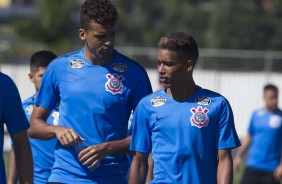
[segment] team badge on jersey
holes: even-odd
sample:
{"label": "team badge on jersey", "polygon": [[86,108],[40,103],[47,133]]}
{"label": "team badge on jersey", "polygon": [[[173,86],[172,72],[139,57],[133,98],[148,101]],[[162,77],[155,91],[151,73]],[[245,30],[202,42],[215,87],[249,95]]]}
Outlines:
{"label": "team badge on jersey", "polygon": [[203,96],[199,96],[201,97],[197,97],[195,100],[196,103],[200,105],[209,105],[211,103],[211,99],[209,97]]}
{"label": "team badge on jersey", "polygon": [[156,97],[151,100],[151,102],[152,106],[157,107],[161,106],[166,103],[166,98],[159,96]]}
{"label": "team badge on jersey", "polygon": [[127,69],[127,65],[126,65],[122,63],[113,63],[111,66],[113,69],[114,70],[118,72],[125,72]]}
{"label": "team badge on jersey", "polygon": [[105,84],[106,91],[107,91],[115,95],[116,94],[122,94],[123,89],[123,85],[122,82],[124,79],[125,78],[121,75],[119,75],[115,73],[114,74],[110,75],[112,74],[107,74],[106,77],[108,79],[106,83]]}
{"label": "team badge on jersey", "polygon": [[55,111],[52,113],[53,121],[53,125],[58,125],[59,123],[59,112]]}
{"label": "team badge on jersey", "polygon": [[277,115],[273,115],[272,117],[271,115],[269,122],[269,126],[272,128],[279,128],[281,125],[281,121],[282,121],[281,117]]}
{"label": "team badge on jersey", "polygon": [[69,65],[72,67],[70,68],[78,69],[83,67],[85,63],[84,62],[83,60],[79,59],[72,59],[74,60],[70,60]]}
{"label": "team badge on jersey", "polygon": [[25,113],[29,115],[31,115],[31,114],[33,110],[33,105],[30,105],[25,108]]}
{"label": "team badge on jersey", "polygon": [[207,113],[210,111],[206,108],[203,109],[201,106],[196,107],[198,108],[193,108],[189,110],[192,112],[192,117],[190,119],[191,125],[194,126],[199,127],[197,128],[202,128],[208,126],[209,118],[207,115]]}
{"label": "team badge on jersey", "polygon": [[159,96],[156,97],[152,99],[151,98],[151,103],[154,107],[158,107],[164,105],[166,102],[166,98]]}

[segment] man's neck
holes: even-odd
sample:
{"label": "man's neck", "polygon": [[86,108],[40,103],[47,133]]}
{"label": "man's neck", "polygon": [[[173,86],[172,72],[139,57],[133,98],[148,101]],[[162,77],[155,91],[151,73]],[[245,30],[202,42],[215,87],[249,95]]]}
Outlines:
{"label": "man's neck", "polygon": [[177,86],[173,86],[167,89],[167,94],[175,100],[178,101],[184,101],[191,97],[196,92],[197,88],[196,83],[195,85],[194,81],[190,81],[192,82],[187,83]]}
{"label": "man's neck", "polygon": [[274,108],[265,107],[265,110],[268,112],[276,112],[278,109],[278,107]]}
{"label": "man's neck", "polygon": [[107,64],[115,55],[115,52],[114,51],[110,54],[109,55],[104,57],[100,57],[95,54],[94,54],[91,52],[86,48],[85,48],[83,53],[85,57],[88,61],[94,65],[99,65],[99,66]]}

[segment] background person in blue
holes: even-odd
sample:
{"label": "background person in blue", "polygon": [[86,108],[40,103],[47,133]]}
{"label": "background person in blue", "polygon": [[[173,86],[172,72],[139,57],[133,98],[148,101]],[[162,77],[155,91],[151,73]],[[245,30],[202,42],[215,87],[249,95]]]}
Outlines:
{"label": "background person in blue", "polygon": [[242,161],[242,156],[250,145],[249,153],[246,162],[246,167],[243,174],[241,182],[243,184],[279,184],[281,180],[282,176],[282,156],[281,152],[282,146],[282,111],[278,107],[278,88],[272,84],[268,84],[264,86],[263,92],[263,96],[265,104],[264,107],[254,111],[251,117],[249,128],[246,136],[242,142],[242,147],[238,151],[234,159],[234,170],[238,171],[239,168]]}
{"label": "background person in blue", "polygon": [[129,184],[144,183],[146,176],[148,166],[146,161],[149,153],[152,151],[152,156],[154,163],[153,179],[150,183],[183,184],[213,184],[232,183],[232,179],[233,169],[232,164],[231,149],[240,145],[234,125],[232,110],[227,100],[219,94],[196,85],[193,79],[192,73],[198,57],[198,50],[197,43],[191,35],[183,32],[170,33],[162,37],[159,42],[157,55],[159,78],[164,89],[147,96],[141,100],[134,113],[132,122],[133,126],[130,150],[135,151],[130,170]]}
{"label": "background person in blue", "polygon": [[[30,139],[30,143],[31,145],[34,164],[34,184],[46,183],[51,173],[51,169],[54,163],[54,152],[57,141],[56,138],[48,140]],[[34,53],[31,57],[30,62],[30,73],[28,74],[30,81],[34,84],[36,92],[37,93],[39,89],[41,82],[42,77],[48,65],[51,61],[57,57],[54,53],[48,51],[42,50],[44,51],[39,51]],[[17,174],[16,170],[14,148],[12,144],[12,148],[9,155],[9,161],[8,184],[12,184],[17,183]],[[32,113],[36,94],[34,94],[23,102],[22,105],[23,108],[28,121],[30,121],[31,113]],[[59,114],[58,110],[53,110],[47,121],[48,124],[53,125],[58,125]]]}
{"label": "background person in blue", "polygon": [[[4,123],[5,123],[8,131],[14,143],[16,165],[20,183],[30,184],[33,183],[33,166],[32,155],[28,138],[27,134],[27,130],[29,126],[28,122],[24,114],[23,110],[21,106],[21,100],[17,88],[12,80],[6,75],[0,72],[0,113],[1,125],[0,129],[1,134],[0,139],[0,144],[1,150],[3,155],[3,143],[4,127]],[[0,184],[6,184],[6,177],[3,156],[2,156],[0,160]]]}
{"label": "background person in blue", "polygon": [[[134,61],[126,57],[114,49],[118,14],[114,5],[108,0],[86,0],[81,7],[81,11],[79,36],[85,45],[83,49],[60,56],[51,63],[44,74],[42,81],[35,103],[31,119],[31,127],[29,132],[31,137],[43,139],[50,139],[55,137],[59,140],[55,152],[55,162],[51,172],[48,182],[67,183],[113,183],[117,184],[122,183],[127,183],[125,178],[128,171],[128,160],[125,153],[129,153],[129,146],[131,137],[127,137],[128,126],[128,122],[131,111],[135,109],[141,98],[151,93],[152,89],[146,71]],[[51,126],[46,123],[46,119],[49,115],[50,111],[55,108],[58,101],[60,115],[59,126]],[[80,151],[81,144],[88,147]]]}

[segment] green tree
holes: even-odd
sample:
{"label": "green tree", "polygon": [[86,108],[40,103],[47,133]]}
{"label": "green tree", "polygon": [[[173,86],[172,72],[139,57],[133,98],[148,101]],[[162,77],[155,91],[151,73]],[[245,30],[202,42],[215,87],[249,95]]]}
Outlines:
{"label": "green tree", "polygon": [[120,15],[117,43],[124,46],[156,46],[158,39],[165,33],[177,31],[185,31],[189,32],[196,37],[201,46],[206,44],[203,36],[206,30],[208,19],[210,12],[206,11],[202,8],[203,1],[187,0],[189,1],[179,0],[170,1],[172,0],[153,1],[149,0],[130,0],[126,1],[113,1],[116,5]]}
{"label": "green tree", "polygon": [[15,21],[15,27],[17,32],[24,41],[36,42],[43,43],[48,46],[59,52],[64,52],[70,49],[75,39],[77,39],[75,26],[72,19],[72,16],[75,5],[72,1],[66,0],[59,0],[61,1],[53,0],[39,0],[38,2],[39,12],[38,16],[37,16],[32,19],[24,19]]}
{"label": "green tree", "polygon": [[277,39],[282,37],[281,26],[277,25],[281,23],[281,10],[282,12],[281,3],[279,0],[273,1],[269,1],[273,3],[273,9],[271,6],[270,8],[265,5],[262,0],[238,0],[234,1],[230,0],[215,0],[215,8],[211,18],[208,30],[209,30],[206,35],[207,42],[207,46],[213,48],[242,49],[268,50],[272,50],[281,49],[281,43],[277,43]]}

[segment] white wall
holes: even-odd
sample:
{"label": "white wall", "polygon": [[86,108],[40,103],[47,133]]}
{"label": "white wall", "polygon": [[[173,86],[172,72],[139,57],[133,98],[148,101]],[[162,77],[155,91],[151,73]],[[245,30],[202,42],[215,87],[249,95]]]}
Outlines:
{"label": "white wall", "polygon": [[[263,87],[266,83],[270,82],[278,86],[281,92],[282,90],[282,74],[275,73],[257,72],[238,72],[196,70],[194,70],[194,77],[197,84],[204,88],[207,88],[215,91],[221,94],[226,97],[229,101],[233,109],[235,121],[235,125],[237,130],[238,135],[241,137],[245,135],[249,120],[251,112],[255,109],[260,107],[263,105],[262,96],[262,91]],[[28,79],[29,65],[16,65],[2,64],[0,67],[0,71],[8,75],[13,79],[17,86],[19,90],[22,100],[27,98],[32,95],[35,91],[34,87]],[[153,69],[148,69],[147,71],[153,87],[154,91],[158,89],[159,87],[157,70]],[[5,146],[6,150],[9,149],[10,144],[6,137],[5,142]],[[282,104],[282,99],[280,94],[279,104]]]}
{"label": "white wall", "polygon": [[[235,122],[235,124],[239,137],[243,137],[246,133],[249,122],[250,117],[253,110],[261,107],[264,105],[262,97],[264,85],[270,82],[278,86],[278,87],[282,92],[282,74],[275,73],[253,72],[236,72],[196,70],[195,69],[194,76],[195,82],[200,86],[217,92],[221,94],[226,97],[229,101],[233,110]],[[158,87],[158,75],[156,70],[147,70],[154,89],[155,91]],[[281,91],[280,93],[279,104],[282,105]]]}

